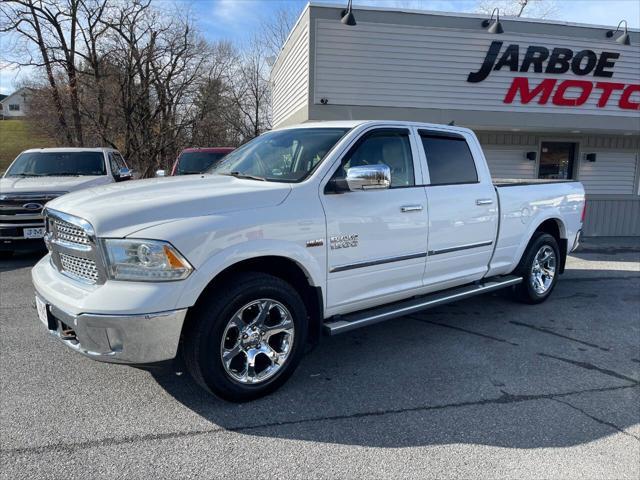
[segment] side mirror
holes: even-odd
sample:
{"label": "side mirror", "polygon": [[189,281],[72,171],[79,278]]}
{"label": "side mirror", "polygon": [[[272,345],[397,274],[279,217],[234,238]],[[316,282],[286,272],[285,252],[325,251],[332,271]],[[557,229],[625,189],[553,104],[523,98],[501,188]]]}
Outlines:
{"label": "side mirror", "polygon": [[155,172],[155,177],[165,177],[166,175],[166,171],[161,169]]}
{"label": "side mirror", "polygon": [[118,170],[118,173],[116,179],[117,181],[121,181],[130,180],[132,177],[132,173],[130,169],[125,167],[123,167]]}
{"label": "side mirror", "polygon": [[377,164],[373,165],[367,165],[351,167],[347,170],[345,180],[348,187],[349,191],[357,191],[377,189],[388,189],[391,184],[391,174],[390,167],[384,164]]}

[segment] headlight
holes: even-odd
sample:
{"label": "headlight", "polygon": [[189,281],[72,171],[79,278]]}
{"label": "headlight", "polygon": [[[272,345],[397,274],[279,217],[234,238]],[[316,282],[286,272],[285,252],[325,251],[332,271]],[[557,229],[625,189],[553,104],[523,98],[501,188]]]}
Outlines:
{"label": "headlight", "polygon": [[104,239],[103,243],[106,253],[108,277],[113,280],[144,281],[171,281],[184,279],[189,276],[193,268],[183,256],[168,242],[154,240],[118,239]]}

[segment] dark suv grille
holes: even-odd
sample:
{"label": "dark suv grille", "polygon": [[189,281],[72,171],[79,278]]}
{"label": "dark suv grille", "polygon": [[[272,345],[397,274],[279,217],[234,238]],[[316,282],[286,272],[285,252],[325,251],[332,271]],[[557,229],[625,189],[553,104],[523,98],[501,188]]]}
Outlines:
{"label": "dark suv grille", "polygon": [[49,201],[67,192],[52,192],[46,193],[28,192],[26,193],[10,193],[0,194],[0,238],[23,238],[23,229],[26,227],[43,227],[43,222],[42,211],[45,204]]}

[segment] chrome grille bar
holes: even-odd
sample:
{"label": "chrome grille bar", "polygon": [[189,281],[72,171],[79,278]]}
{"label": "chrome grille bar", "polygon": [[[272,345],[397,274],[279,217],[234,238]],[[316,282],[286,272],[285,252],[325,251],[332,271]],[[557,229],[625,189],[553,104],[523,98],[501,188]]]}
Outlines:
{"label": "chrome grille bar", "polygon": [[75,280],[89,284],[103,284],[106,280],[106,273],[93,227],[90,223],[81,218],[46,208],[44,212],[46,221],[45,223],[46,229],[45,241],[51,253],[51,261],[58,271]]}

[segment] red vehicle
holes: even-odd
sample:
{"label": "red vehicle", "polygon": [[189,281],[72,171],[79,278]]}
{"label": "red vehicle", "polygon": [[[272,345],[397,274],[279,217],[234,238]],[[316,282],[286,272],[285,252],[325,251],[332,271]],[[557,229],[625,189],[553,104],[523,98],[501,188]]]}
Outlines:
{"label": "red vehicle", "polygon": [[196,174],[203,173],[229,153],[235,149],[234,147],[207,147],[203,148],[187,148],[182,151],[176,160],[172,168],[171,175],[177,175]]}

